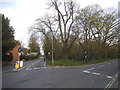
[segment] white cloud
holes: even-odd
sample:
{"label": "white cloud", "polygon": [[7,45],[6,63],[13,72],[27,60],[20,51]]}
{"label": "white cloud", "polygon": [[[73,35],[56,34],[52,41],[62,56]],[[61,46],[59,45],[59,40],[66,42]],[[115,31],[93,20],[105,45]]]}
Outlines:
{"label": "white cloud", "polygon": [[17,0],[0,0],[0,2],[8,3],[9,2],[15,2]]}
{"label": "white cloud", "polygon": [[[18,6],[14,8],[6,7],[1,10],[1,11],[5,16],[10,18],[10,20],[11,26],[12,24],[15,29],[15,39],[18,40],[23,40],[23,41],[26,45],[28,42],[28,27],[32,25],[36,18],[37,18],[41,15],[43,15],[45,11],[45,7],[43,6],[45,6],[43,2],[43,0],[18,0],[16,3],[17,5],[15,6]],[[9,3],[10,0],[8,0]],[[42,3],[40,2],[42,1]]]}
{"label": "white cloud", "polygon": [[76,0],[80,3],[81,7],[89,6],[88,5],[98,4],[102,6],[102,8],[110,8],[110,7],[114,8],[118,8],[118,4],[119,0]]}

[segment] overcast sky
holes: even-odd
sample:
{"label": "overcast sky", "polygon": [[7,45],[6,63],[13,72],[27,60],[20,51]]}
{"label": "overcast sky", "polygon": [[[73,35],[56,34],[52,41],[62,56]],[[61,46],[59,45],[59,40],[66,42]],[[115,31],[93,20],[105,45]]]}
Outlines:
{"label": "overcast sky", "polygon": [[[50,0],[0,0],[0,13],[4,14],[4,15],[10,19],[10,25],[12,25],[14,27],[15,31],[15,39],[18,40],[22,41],[24,42],[26,47],[27,47],[28,39],[29,38],[28,29],[34,22],[36,18],[43,16],[47,11],[47,2]],[[89,5],[98,4],[103,8],[111,8],[109,7],[117,9],[118,7],[118,3],[120,0],[78,0],[76,1],[80,4],[81,8],[82,8]]]}

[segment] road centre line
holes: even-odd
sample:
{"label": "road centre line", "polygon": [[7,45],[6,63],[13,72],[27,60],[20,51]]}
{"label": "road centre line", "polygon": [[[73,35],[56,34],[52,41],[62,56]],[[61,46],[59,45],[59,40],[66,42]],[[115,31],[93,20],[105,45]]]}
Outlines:
{"label": "road centre line", "polygon": [[[105,66],[106,65],[101,65],[97,67],[96,68],[101,67]],[[94,70],[95,69],[94,67],[92,68],[86,70]]]}
{"label": "road centre line", "polygon": [[102,67],[106,65],[101,65],[98,67]]}
{"label": "road centre line", "polygon": [[35,62],[25,66],[24,68],[29,68],[29,67],[34,65],[38,63],[37,61]]}
{"label": "road centre line", "polygon": [[85,70],[82,72],[88,73],[92,73],[90,71]]}
{"label": "road centre line", "polygon": [[40,69],[40,67],[36,67],[34,68],[35,70]]}
{"label": "road centre line", "polygon": [[107,78],[113,78],[111,76],[107,76]]}
{"label": "road centre line", "polygon": [[100,73],[93,72],[93,73],[90,74],[100,75]]}
{"label": "road centre line", "polygon": [[101,75],[100,73],[92,72],[85,70],[82,72],[95,75],[102,76],[104,76],[108,78],[109,79],[113,78],[112,77],[112,76]]}
{"label": "road centre line", "polygon": [[85,70],[82,72],[94,74],[96,75],[100,75],[100,73],[92,72]]}
{"label": "road centre line", "polygon": [[91,69],[86,69],[88,70],[92,70],[96,68],[89,68]]}

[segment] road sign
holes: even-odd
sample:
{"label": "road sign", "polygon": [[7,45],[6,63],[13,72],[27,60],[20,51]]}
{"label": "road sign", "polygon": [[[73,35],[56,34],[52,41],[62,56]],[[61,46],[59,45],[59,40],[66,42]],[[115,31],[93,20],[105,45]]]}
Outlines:
{"label": "road sign", "polygon": [[23,61],[20,61],[20,67],[23,67]]}
{"label": "road sign", "polygon": [[50,52],[47,53],[50,55]]}
{"label": "road sign", "polygon": [[16,69],[20,68],[19,67],[19,61],[16,61],[15,66]]}
{"label": "road sign", "polygon": [[18,52],[21,52],[22,50],[22,48],[20,48],[19,47]]}
{"label": "road sign", "polygon": [[19,52],[18,55],[21,56],[21,52]]}
{"label": "road sign", "polygon": [[19,52],[18,55],[21,56],[21,52]]}

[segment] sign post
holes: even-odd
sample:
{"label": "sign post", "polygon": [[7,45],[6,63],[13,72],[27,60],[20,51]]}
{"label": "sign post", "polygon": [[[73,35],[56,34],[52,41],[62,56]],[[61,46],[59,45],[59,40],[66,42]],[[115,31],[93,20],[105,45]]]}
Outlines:
{"label": "sign post", "polygon": [[22,48],[18,48],[18,59],[20,60],[16,61],[15,68],[17,69],[21,67],[23,67],[23,61],[20,61],[21,51],[22,53]]}

